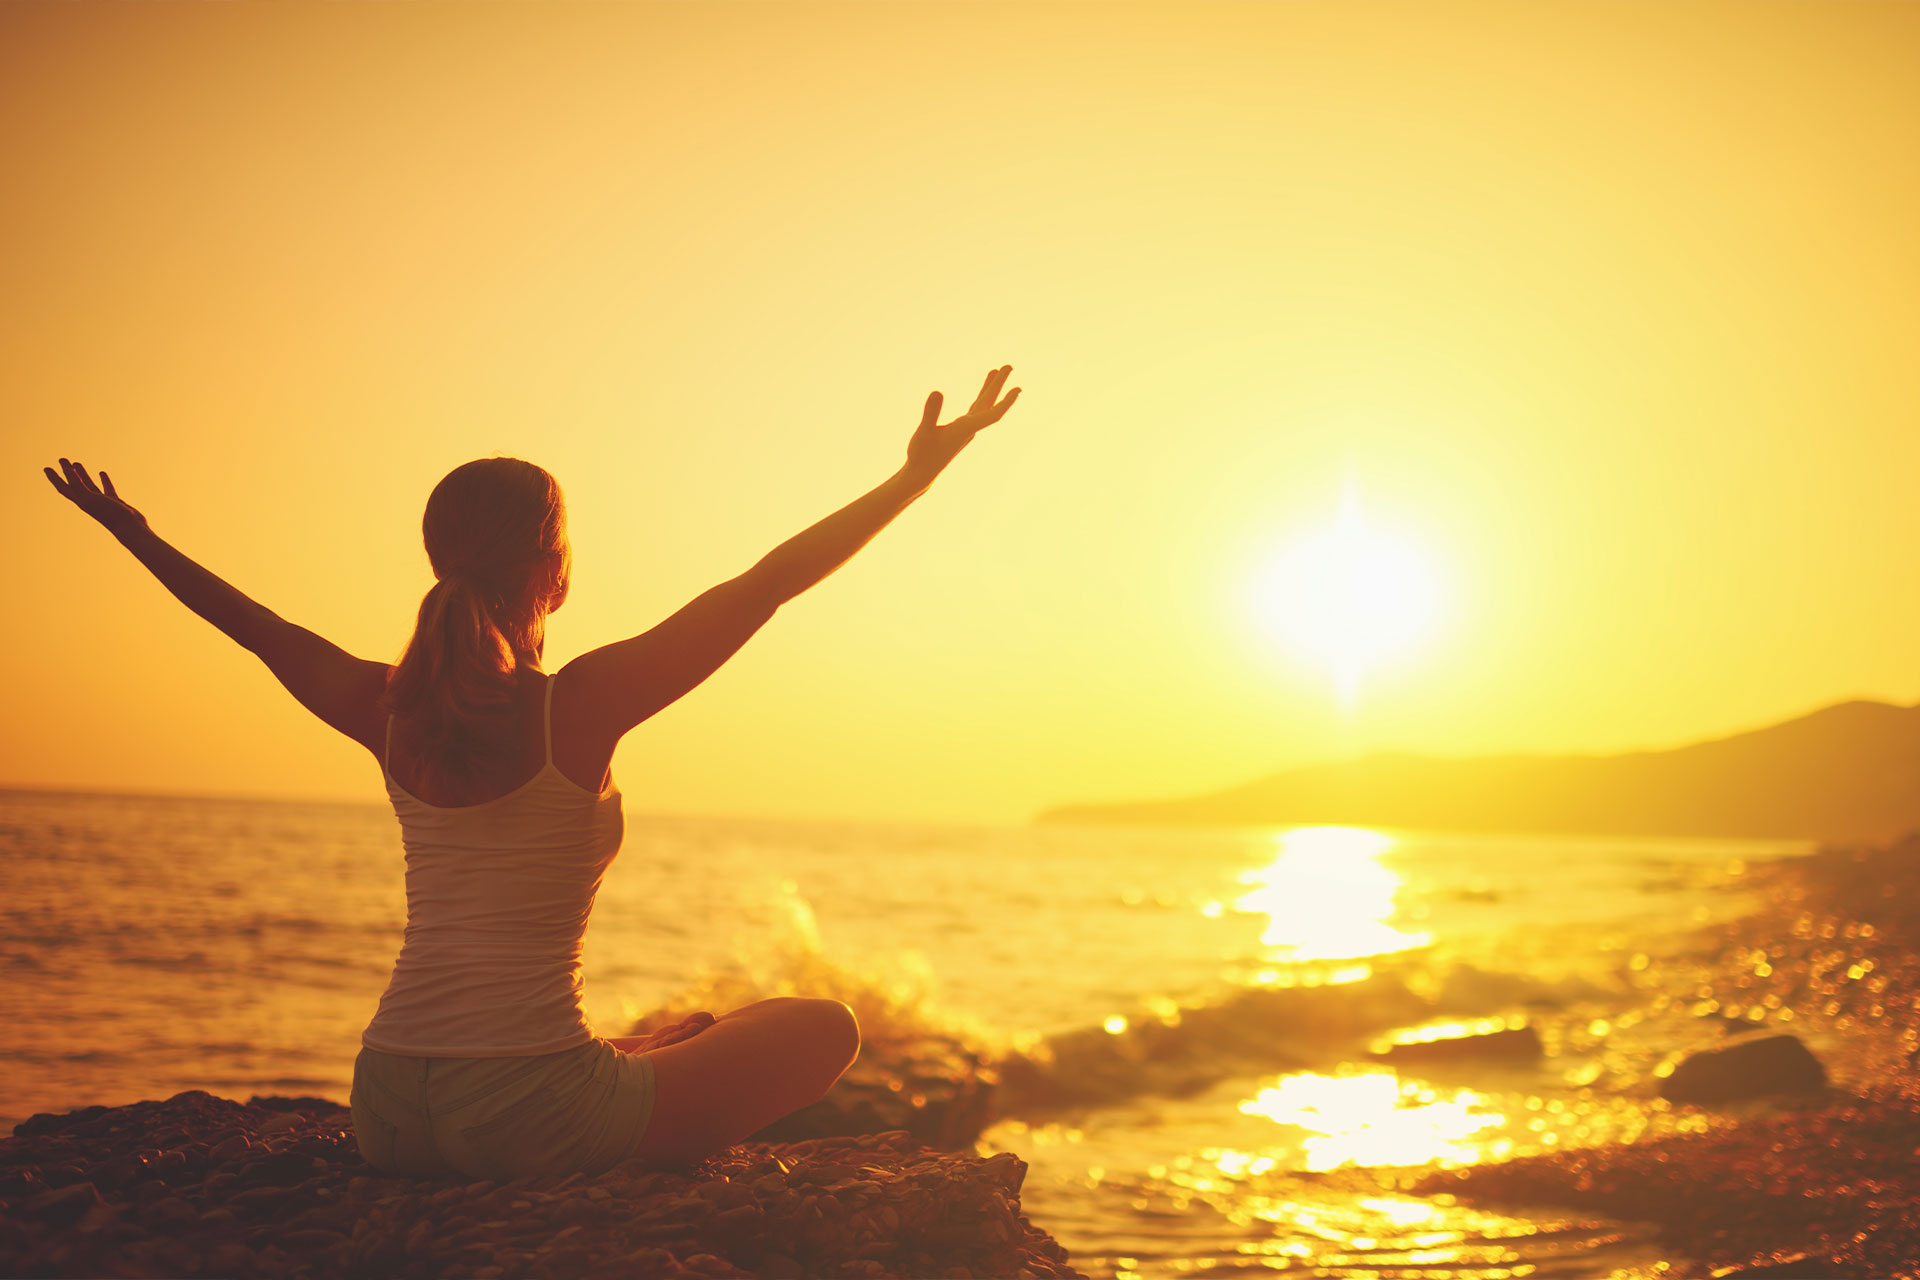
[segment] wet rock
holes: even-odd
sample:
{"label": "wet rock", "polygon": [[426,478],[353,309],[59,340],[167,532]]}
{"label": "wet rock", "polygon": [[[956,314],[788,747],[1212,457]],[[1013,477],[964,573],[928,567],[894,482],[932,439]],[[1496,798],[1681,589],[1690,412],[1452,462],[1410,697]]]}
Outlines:
{"label": "wet rock", "polygon": [[1706,1129],[1649,1141],[1575,1149],[1427,1174],[1410,1188],[1418,1195],[1453,1194],[1480,1205],[1575,1206],[1579,1213],[1654,1224],[1677,1258],[1696,1261],[1673,1268],[1671,1275],[1816,1278],[1908,1275],[1920,1253],[1920,1168],[1913,1155],[1920,1146],[1920,1113],[1913,1098],[1890,1088],[1875,1097],[1828,1096],[1771,1114],[1721,1118]]}
{"label": "wet rock", "polygon": [[[382,1176],[361,1160],[345,1108],[322,1100],[274,1100],[278,1108],[238,1103],[193,1090],[168,1100],[33,1118],[0,1143],[0,1184],[28,1193],[6,1201],[0,1224],[0,1275],[58,1276],[206,1274],[272,1280],[341,1275],[532,1277],[907,1275],[940,1274],[1074,1276],[1064,1249],[1021,1216],[1018,1195],[1026,1166],[1010,1153],[987,1158],[926,1148],[903,1126],[878,1134],[735,1146],[687,1170],[651,1169],[630,1161],[600,1174],[475,1183],[459,1177],[413,1180]],[[162,1152],[176,1157],[162,1172],[131,1180],[126,1174]],[[112,1167],[126,1185],[104,1185],[97,1172]]]}
{"label": "wet rock", "polygon": [[1369,1056],[1395,1064],[1426,1066],[1440,1064],[1499,1061],[1531,1061],[1543,1056],[1543,1045],[1537,1030],[1530,1025],[1395,1039],[1375,1048]]}
{"label": "wet rock", "polygon": [[755,1135],[756,1140],[772,1142],[904,1130],[928,1145],[957,1149],[971,1144],[997,1118],[993,1104],[998,1072],[984,1057],[955,1038],[927,1035],[890,1045],[864,1046],[862,1055],[822,1100],[789,1116]]}
{"label": "wet rock", "polygon": [[1324,1060],[1362,1035],[1432,1015],[1433,1006],[1396,977],[1377,973],[1366,980],[1337,984],[1239,988],[1214,1002],[1181,1007],[1170,1016],[1158,1012],[1114,1019],[1052,1035],[1028,1052],[1010,1054],[1001,1064],[1000,1106],[1005,1115],[1036,1117],[1119,1103],[1141,1096],[1191,1097],[1233,1077],[1296,1068]]}
{"label": "wet rock", "polygon": [[1718,1046],[1692,1054],[1676,1065],[1671,1075],[1660,1084],[1660,1095],[1670,1101],[1708,1105],[1779,1094],[1813,1092],[1823,1089],[1827,1084],[1825,1068],[1794,1034],[1778,1031],[1762,1031],[1732,1036]]}

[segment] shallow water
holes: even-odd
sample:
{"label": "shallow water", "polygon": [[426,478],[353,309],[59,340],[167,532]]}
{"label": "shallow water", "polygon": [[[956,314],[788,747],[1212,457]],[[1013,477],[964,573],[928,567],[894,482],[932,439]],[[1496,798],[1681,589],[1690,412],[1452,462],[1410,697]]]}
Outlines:
{"label": "shallow water", "polygon": [[[1093,1274],[1165,1276],[1256,1269],[1378,1276],[1637,1273],[1659,1259],[1643,1231],[1553,1210],[1511,1218],[1407,1194],[1411,1169],[1656,1134],[1693,1122],[1651,1099],[1646,1073],[1698,1028],[1667,1016],[1691,994],[1650,990],[1636,976],[1688,945],[1697,926],[1744,910],[1739,870],[1802,845],[1435,835],[1343,829],[1196,831],[752,821],[630,815],[627,843],[604,883],[586,943],[586,1010],[599,1033],[623,1034],[634,1017],[717,973],[746,974],[753,990],[856,988],[882,1016],[958,1029],[1027,1063],[1026,1085],[1006,1094],[1017,1110],[982,1142],[1030,1160],[1026,1207]],[[185,1088],[346,1096],[358,1040],[388,977],[405,919],[398,834],[385,807],[0,791],[1,989],[0,1124],[40,1111],[165,1096]],[[1391,1041],[1524,1027],[1541,1038],[1545,1056],[1434,1065],[1392,1056]]]}

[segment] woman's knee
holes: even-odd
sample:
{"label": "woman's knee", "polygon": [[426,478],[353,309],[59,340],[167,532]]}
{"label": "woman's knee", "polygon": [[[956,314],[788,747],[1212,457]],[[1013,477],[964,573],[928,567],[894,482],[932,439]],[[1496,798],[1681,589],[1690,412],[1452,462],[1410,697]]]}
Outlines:
{"label": "woman's knee", "polygon": [[858,1053],[860,1035],[857,1020],[851,1008],[840,1000],[828,998],[783,996],[770,998],[734,1011],[722,1019],[746,1016],[758,1019],[776,1020],[786,1034],[800,1037],[831,1055],[843,1054],[849,1064]]}
{"label": "woman's knee", "polygon": [[860,1045],[860,1032],[855,1014],[844,1002],[829,998],[805,997],[774,997],[734,1011],[715,1024],[721,1027],[734,1018],[753,1025],[782,1043],[790,1067],[806,1067],[802,1079],[818,1075],[818,1089],[823,1094],[856,1059]]}
{"label": "woman's knee", "polygon": [[842,1001],[831,999],[819,999],[808,1002],[813,1006],[809,1014],[816,1024],[821,1041],[830,1058],[839,1062],[838,1072],[846,1069],[857,1057],[860,1045],[860,1034],[857,1020],[851,1008]]}
{"label": "woman's knee", "polygon": [[846,1004],[836,999],[800,997],[792,999],[785,1009],[785,1036],[798,1061],[810,1064],[819,1093],[823,1095],[856,1059],[861,1044],[857,1018]]}

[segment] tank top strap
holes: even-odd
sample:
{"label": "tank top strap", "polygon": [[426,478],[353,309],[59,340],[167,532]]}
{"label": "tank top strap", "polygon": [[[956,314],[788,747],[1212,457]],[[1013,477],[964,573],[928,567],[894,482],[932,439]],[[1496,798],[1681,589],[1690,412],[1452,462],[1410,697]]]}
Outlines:
{"label": "tank top strap", "polygon": [[554,685],[557,677],[557,673],[548,677],[545,689],[545,702],[543,716],[545,751],[545,763],[548,768],[553,766],[553,749],[551,723],[551,708]]}

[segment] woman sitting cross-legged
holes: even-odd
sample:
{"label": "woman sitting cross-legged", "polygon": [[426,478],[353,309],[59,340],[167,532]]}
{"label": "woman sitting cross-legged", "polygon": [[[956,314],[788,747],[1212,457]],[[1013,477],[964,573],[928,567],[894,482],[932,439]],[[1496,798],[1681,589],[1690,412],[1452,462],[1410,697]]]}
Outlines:
{"label": "woman sitting cross-legged", "polygon": [[1000,395],[1011,368],[993,370],[968,412],[942,426],[934,392],[898,473],[641,634],[583,654],[551,675],[541,669],[545,618],[568,597],[570,552],[560,486],[542,468],[511,458],[487,458],[456,467],[430,494],[422,527],[436,582],[422,601],[414,634],[396,666],[357,658],[261,606],[163,541],[101,475],[65,459],[46,473],[58,491],[107,528],[183,603],[260,658],[301,704],[378,760],[406,850],[407,923],[402,947],[355,1064],[350,1108],[359,1146],[368,1162],[389,1173],[494,1179],[603,1170],[627,1158],[685,1163],[733,1143],[824,1095],[855,1058],[860,1040],[851,1010],[836,1000],[780,997],[714,1017],[703,1012],[651,1035],[608,1039],[592,1032],[581,1005],[581,946],[597,890],[623,839],[621,800],[609,763],[622,736],[709,677],[787,602],[841,566],[923,492],[977,432],[1006,414],[1019,390]]}

